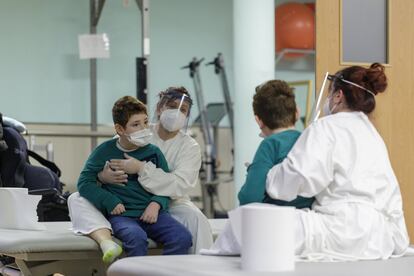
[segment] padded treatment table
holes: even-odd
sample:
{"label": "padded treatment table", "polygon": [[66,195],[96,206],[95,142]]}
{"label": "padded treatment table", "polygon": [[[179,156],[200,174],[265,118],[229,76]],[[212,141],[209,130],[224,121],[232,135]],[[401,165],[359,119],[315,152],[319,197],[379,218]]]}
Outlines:
{"label": "padded treatment table", "polygon": [[295,270],[290,272],[250,272],[241,270],[241,257],[190,255],[182,255],[180,256],[155,256],[135,257],[125,258],[117,261],[110,266],[108,272],[107,276],[130,276],[134,275],[145,276],[244,276],[252,275],[257,276],[344,276],[410,276],[414,275],[414,256],[410,256],[386,260],[347,262],[326,263],[320,262],[297,262]]}
{"label": "padded treatment table", "polygon": [[[26,276],[43,276],[51,274],[55,272],[60,272],[66,276],[75,275],[79,276],[88,275],[105,275],[107,268],[101,260],[102,254],[97,243],[88,237],[74,234],[71,230],[71,222],[43,222],[47,229],[43,231],[25,230],[0,229],[0,255],[6,255],[15,258],[15,262],[22,273]],[[161,251],[153,241],[149,240],[149,254],[159,254]]]}
{"label": "padded treatment table", "polygon": [[[21,272],[26,276],[43,276],[58,272],[66,276],[105,275],[107,267],[101,262],[102,254],[97,243],[87,236],[77,235],[73,233],[70,229],[72,225],[71,222],[43,222],[47,229],[43,231],[25,230],[0,229],[0,255],[4,255],[14,257],[17,265]],[[226,219],[211,219],[209,221],[213,232],[213,236],[216,237],[223,227]],[[160,255],[163,249],[150,239],[148,249],[149,255]]]}

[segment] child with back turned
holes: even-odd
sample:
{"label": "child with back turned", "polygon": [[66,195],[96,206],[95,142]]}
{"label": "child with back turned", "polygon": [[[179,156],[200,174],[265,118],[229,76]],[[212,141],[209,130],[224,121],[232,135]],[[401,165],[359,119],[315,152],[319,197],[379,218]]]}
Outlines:
{"label": "child with back turned", "polygon": [[282,161],[286,156],[300,135],[299,131],[295,130],[295,124],[297,120],[298,113],[293,90],[286,82],[279,80],[270,80],[261,85],[256,88],[256,93],[253,98],[253,109],[256,121],[261,129],[260,136],[264,137],[255,154],[253,161],[248,167],[246,181],[237,195],[241,205],[257,202],[269,203],[284,206],[294,206],[298,208],[310,208],[314,198],[308,198],[298,197],[292,201],[288,202],[280,200],[271,199],[267,194],[265,190],[267,174],[272,167]]}

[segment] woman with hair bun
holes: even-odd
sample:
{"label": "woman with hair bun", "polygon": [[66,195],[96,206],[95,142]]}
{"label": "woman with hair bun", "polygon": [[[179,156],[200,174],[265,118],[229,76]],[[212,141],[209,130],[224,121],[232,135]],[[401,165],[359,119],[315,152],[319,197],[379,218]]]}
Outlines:
{"label": "woman with hair bun", "polygon": [[298,196],[307,197],[316,197],[311,210],[307,211],[297,209],[296,253],[305,257],[316,258],[348,260],[375,259],[386,259],[393,255],[404,254],[409,244],[409,240],[404,219],[400,189],[389,159],[386,147],[381,137],[367,116],[375,109],[376,95],[385,91],[388,82],[382,64],[374,63],[368,68],[357,66],[348,67],[328,77],[330,81],[329,94],[324,107],[325,116],[312,124],[301,135],[284,161],[271,169],[268,174],[266,188],[268,194],[271,198],[288,201],[292,200]]}

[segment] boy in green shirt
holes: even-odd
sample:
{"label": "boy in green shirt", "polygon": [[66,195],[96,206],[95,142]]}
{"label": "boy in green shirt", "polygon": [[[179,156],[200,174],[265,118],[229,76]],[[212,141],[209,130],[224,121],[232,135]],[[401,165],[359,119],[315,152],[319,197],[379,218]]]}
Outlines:
{"label": "boy in green shirt", "polygon": [[[136,160],[147,162],[150,161],[158,167],[168,172],[168,164],[159,148],[149,143],[151,132],[148,127],[148,117],[145,105],[133,97],[125,96],[118,100],[113,106],[112,113],[115,129],[120,138],[112,139],[101,144],[91,153],[80,175],[78,182],[78,189],[81,196],[87,199],[108,218],[112,228],[114,236],[121,240],[128,256],[142,256],[147,254],[147,236],[158,243],[163,243],[163,254],[186,254],[192,245],[192,237],[188,230],[176,220],[171,217],[167,210],[170,198],[155,195],[145,191],[138,181],[138,173],[142,169]],[[110,159],[122,159],[124,169],[128,176],[128,182],[124,185],[113,184],[97,185],[97,176]],[[112,240],[105,240],[99,243],[104,253],[103,259],[106,263],[112,261],[123,252]]]}
{"label": "boy in green shirt", "polygon": [[259,146],[255,154],[253,161],[248,167],[246,181],[237,195],[241,205],[256,202],[261,202],[284,206],[294,206],[298,208],[310,208],[315,198],[304,198],[299,196],[295,200],[288,202],[280,200],[271,199],[267,194],[265,190],[267,174],[272,167],[282,161],[286,156],[298,138],[301,133],[294,128],[297,118],[297,109],[293,90],[286,82],[279,80],[271,80],[257,87],[253,100],[253,108],[256,120],[261,130],[261,135],[264,139]]}

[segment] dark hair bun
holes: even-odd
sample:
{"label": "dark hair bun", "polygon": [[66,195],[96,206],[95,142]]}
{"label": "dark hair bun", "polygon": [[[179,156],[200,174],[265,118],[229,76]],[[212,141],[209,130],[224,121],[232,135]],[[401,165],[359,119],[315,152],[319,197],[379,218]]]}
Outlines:
{"label": "dark hair bun", "polygon": [[387,87],[387,78],[384,71],[385,71],[385,67],[379,63],[373,63],[366,71],[365,77],[365,82],[369,84],[375,94],[380,93],[385,91]]}

